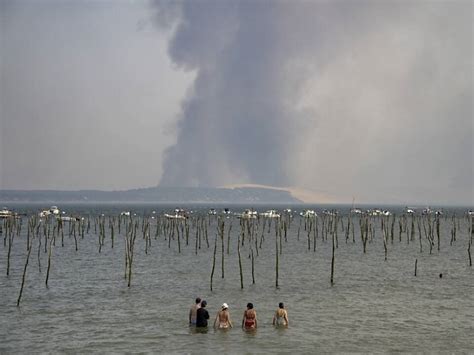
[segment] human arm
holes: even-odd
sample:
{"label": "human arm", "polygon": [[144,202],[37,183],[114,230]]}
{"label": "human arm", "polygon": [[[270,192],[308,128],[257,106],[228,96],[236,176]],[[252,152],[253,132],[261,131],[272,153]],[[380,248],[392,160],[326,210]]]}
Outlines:
{"label": "human arm", "polygon": [[284,318],[286,322],[286,326],[289,326],[289,322],[288,317],[286,309],[284,313]]}

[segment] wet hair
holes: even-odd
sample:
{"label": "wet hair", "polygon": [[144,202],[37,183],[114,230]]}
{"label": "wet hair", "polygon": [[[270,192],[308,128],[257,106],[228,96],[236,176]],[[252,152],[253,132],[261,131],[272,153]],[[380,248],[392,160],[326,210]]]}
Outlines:
{"label": "wet hair", "polygon": [[204,308],[206,308],[204,307],[208,304],[207,303],[204,299],[201,303],[201,307]]}
{"label": "wet hair", "polygon": [[199,303],[201,302],[201,298],[198,297],[198,299],[197,297],[195,301],[197,305]]}
{"label": "wet hair", "polygon": [[248,309],[253,309],[253,304],[252,303],[248,303],[247,306]]}
{"label": "wet hair", "polygon": [[282,302],[279,303],[279,308],[283,308],[282,309],[284,308],[284,303]]}

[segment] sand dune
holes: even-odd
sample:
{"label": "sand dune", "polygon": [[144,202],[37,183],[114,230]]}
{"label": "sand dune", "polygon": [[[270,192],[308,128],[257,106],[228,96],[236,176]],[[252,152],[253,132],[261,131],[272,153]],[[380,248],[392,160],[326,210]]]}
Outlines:
{"label": "sand dune", "polygon": [[350,203],[351,198],[344,198],[340,196],[335,196],[327,192],[322,191],[318,191],[297,187],[289,186],[291,187],[278,187],[266,185],[254,184],[230,184],[219,187],[226,188],[260,188],[265,188],[286,191],[290,192],[292,196],[306,203]]}

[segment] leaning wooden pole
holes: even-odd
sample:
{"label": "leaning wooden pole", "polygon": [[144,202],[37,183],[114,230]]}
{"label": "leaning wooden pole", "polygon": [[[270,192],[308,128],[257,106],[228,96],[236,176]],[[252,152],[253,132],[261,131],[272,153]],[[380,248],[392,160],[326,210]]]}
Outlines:
{"label": "leaning wooden pole", "polygon": [[46,287],[48,287],[49,273],[50,273],[51,263],[52,249],[53,241],[54,237],[51,237],[49,240],[48,258],[47,269],[47,271],[45,283]]}

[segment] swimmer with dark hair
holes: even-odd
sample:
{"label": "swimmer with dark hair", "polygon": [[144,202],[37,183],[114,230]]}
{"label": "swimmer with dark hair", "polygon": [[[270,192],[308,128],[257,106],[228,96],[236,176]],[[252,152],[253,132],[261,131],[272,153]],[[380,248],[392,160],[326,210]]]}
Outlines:
{"label": "swimmer with dark hair", "polygon": [[196,321],[197,311],[200,307],[201,302],[201,298],[197,297],[195,301],[195,304],[192,305],[189,312],[189,324],[192,325],[196,325]]}
{"label": "swimmer with dark hair", "polygon": [[278,326],[288,326],[289,324],[288,315],[283,303],[281,302],[280,301],[279,306],[279,307],[276,311],[274,316],[273,317],[272,324]]}
{"label": "swimmer with dark hair", "polygon": [[257,316],[256,312],[252,303],[247,303],[247,308],[244,312],[242,323],[242,328],[246,330],[250,330],[258,328],[257,327]]}

